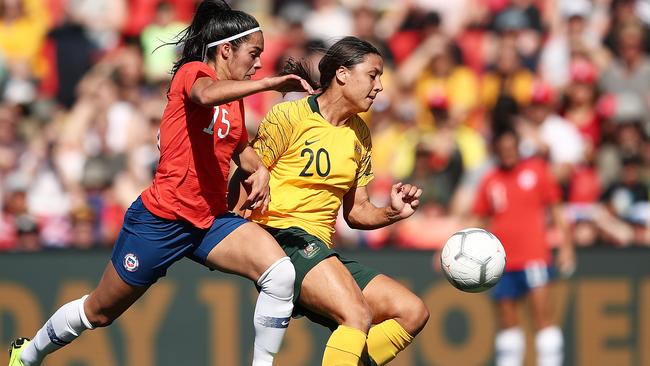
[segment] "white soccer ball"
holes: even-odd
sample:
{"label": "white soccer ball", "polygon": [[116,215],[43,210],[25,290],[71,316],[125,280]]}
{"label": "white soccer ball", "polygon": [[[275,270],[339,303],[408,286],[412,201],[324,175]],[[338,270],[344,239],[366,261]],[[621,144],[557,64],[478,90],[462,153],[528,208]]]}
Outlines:
{"label": "white soccer ball", "polygon": [[476,228],[468,228],[457,232],[448,239],[444,246],[440,257],[442,270],[449,282],[455,287],[466,292],[482,292],[494,286],[502,276],[506,261],[506,253],[501,243],[497,237],[484,229]]}

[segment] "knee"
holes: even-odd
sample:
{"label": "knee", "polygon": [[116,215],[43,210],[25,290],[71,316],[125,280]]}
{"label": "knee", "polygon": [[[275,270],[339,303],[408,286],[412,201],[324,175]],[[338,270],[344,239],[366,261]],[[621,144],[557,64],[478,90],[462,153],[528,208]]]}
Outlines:
{"label": "knee", "polygon": [[87,302],[84,308],[84,312],[87,319],[93,328],[102,327],[106,327],[112,324],[117,317],[117,316],[112,314],[112,312],[108,309],[104,308],[97,304],[89,303]]}
{"label": "knee", "polygon": [[102,327],[106,327],[112,324],[115,319],[116,318],[104,312],[97,312],[91,311],[86,313],[86,316],[91,325],[95,328]]}
{"label": "knee", "polygon": [[262,291],[273,297],[280,299],[289,299],[293,298],[295,277],[295,269],[289,258],[290,257],[283,257],[270,266],[258,280],[257,283],[260,287]]}
{"label": "knee", "polygon": [[414,336],[418,334],[425,326],[429,318],[430,314],[428,309],[422,300],[417,297],[413,297],[415,298],[402,305],[398,311],[398,316],[402,321],[403,326],[408,333]]}
{"label": "knee", "polygon": [[368,304],[364,301],[360,301],[352,304],[346,304],[343,308],[339,316],[339,324],[345,325],[359,329],[367,333],[371,326],[373,317],[372,312]]}

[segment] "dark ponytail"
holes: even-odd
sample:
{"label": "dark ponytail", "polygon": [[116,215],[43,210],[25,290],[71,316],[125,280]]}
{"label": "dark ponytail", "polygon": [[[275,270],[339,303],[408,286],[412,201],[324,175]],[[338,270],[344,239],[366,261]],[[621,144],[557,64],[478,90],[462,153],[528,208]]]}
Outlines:
{"label": "dark ponytail", "polygon": [[[177,41],[168,43],[174,45],[183,45],[182,57],[174,64],[171,72],[174,75],[182,65],[194,61],[203,61],[204,56],[209,59],[214,58],[217,47],[212,47],[206,51],[205,46],[209,43],[229,37],[247,31],[260,25],[254,17],[244,12],[230,9],[232,8],[222,0],[204,0],[199,5],[190,26],[180,33],[180,37]],[[250,38],[250,34],[236,39],[229,42],[235,50]]]}
{"label": "dark ponytail", "polygon": [[374,54],[381,56],[380,52],[372,45],[368,42],[353,36],[348,36],[338,41],[325,51],[325,54],[320,61],[318,67],[320,74],[320,82],[316,82],[314,79],[308,63],[304,61],[299,62],[292,58],[288,59],[281,72],[281,75],[290,74],[294,74],[300,76],[310,84],[314,90],[319,89],[323,92],[329,87],[335,76],[336,71],[341,67],[345,67],[350,68],[357,64],[362,63],[368,54]]}

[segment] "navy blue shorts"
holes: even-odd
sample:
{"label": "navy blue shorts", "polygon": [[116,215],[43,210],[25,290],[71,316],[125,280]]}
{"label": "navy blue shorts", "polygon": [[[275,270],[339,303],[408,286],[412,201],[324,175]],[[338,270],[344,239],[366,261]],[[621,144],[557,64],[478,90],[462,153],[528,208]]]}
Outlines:
{"label": "navy blue shorts", "polygon": [[143,204],[139,196],[129,208],[126,213],[121,231],[113,249],[111,260],[116,270],[122,279],[129,284],[136,286],[149,286],[165,275],[168,268],[175,262],[182,258],[187,257],[205,266],[207,256],[214,247],[237,228],[248,221],[233,213],[226,213],[215,218],[214,222],[209,229],[200,229],[185,221],[163,219],[152,214]]}
{"label": "navy blue shorts", "polygon": [[500,279],[492,290],[491,293],[492,298],[496,300],[517,299],[522,297],[529,293],[531,289],[546,285],[552,278],[554,272],[552,268],[544,263],[533,263],[523,270],[511,271],[505,271]]}

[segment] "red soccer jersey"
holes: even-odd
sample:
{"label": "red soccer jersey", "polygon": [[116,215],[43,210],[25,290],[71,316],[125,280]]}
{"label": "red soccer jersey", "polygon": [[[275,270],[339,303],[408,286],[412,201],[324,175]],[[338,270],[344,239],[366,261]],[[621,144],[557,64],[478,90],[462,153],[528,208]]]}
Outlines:
{"label": "red soccer jersey", "polygon": [[142,193],[142,199],[146,208],[159,217],[172,220],[185,220],[200,228],[207,228],[211,226],[215,217],[227,212],[227,181],[229,174],[231,157],[240,143],[249,141],[244,124],[244,108],[241,100],[214,107],[205,107],[192,102],[190,98],[190,91],[196,80],[205,77],[216,79],[215,71],[202,62],[191,62],[182,66],[177,72],[173,79],[167,96],[168,102],[163,115],[160,128],[160,160],[152,185]]}
{"label": "red soccer jersey", "polygon": [[560,198],[560,188],[544,161],[539,159],[530,159],[519,163],[515,168],[509,171],[495,169],[488,173],[481,183],[477,192],[474,208],[474,213],[480,216],[489,216],[491,220],[490,230],[500,239],[506,251],[507,259],[506,270],[520,270],[525,268],[527,263],[538,261],[550,262],[551,254],[546,238],[546,215],[545,208],[551,204],[559,202]]}

